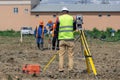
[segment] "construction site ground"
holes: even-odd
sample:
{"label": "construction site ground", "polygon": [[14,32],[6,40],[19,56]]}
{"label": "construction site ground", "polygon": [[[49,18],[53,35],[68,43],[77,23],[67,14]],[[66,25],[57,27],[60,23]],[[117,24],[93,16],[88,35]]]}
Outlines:
{"label": "construction site ground", "polygon": [[[24,42],[20,43],[20,37],[0,37],[0,80],[18,80],[17,78],[19,78],[19,80],[56,80],[56,79],[63,80],[96,80],[92,71],[91,72],[89,75],[86,71],[86,65],[85,61],[84,56],[81,52],[81,48],[80,43],[79,41],[75,42],[75,48],[74,53],[75,51],[74,58],[74,68],[73,72],[70,72],[67,70],[68,66],[68,62],[67,53],[65,56],[65,62],[64,67],[65,71],[63,73],[59,73],[58,70],[58,66],[59,56],[57,55],[56,59],[52,62],[46,70],[47,71],[43,73],[43,69],[44,67],[51,58],[56,52],[57,51],[48,50],[47,48],[48,44],[48,40],[45,40],[44,45],[44,51],[39,50],[36,46],[36,42],[34,37],[32,36],[25,36],[27,37],[23,37],[23,41]],[[93,57],[94,63],[96,67],[98,75],[99,80],[120,80],[120,41],[116,42],[107,42],[101,41],[97,39],[90,39],[89,37],[88,42],[91,53]],[[40,74],[39,74],[36,76],[31,75],[23,73],[22,72],[22,66],[26,64],[39,64],[41,68]]]}

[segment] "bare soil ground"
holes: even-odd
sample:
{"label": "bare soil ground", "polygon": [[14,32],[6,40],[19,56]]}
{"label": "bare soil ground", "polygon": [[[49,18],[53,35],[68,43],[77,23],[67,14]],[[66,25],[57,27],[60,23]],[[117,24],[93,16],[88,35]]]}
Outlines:
{"label": "bare soil ground", "polygon": [[[17,38],[9,37],[0,37],[0,80],[17,80],[16,77],[19,77],[19,80],[57,80],[55,79],[64,80],[96,80],[92,71],[91,72],[89,75],[86,71],[86,66],[85,59],[83,59],[83,54],[81,53],[80,42],[76,42],[75,45],[76,43],[74,58],[74,71],[70,73],[68,72],[67,67],[68,67],[67,62],[68,62],[67,55],[65,55],[65,70],[63,73],[59,73],[58,70],[58,60],[59,62],[58,56],[58,54],[56,58],[50,65],[47,69],[45,73],[43,73],[43,69],[44,67],[51,58],[56,52],[56,51],[49,50],[45,49],[47,48],[47,41],[45,41],[45,46],[44,44],[45,50],[43,51],[37,49],[34,37],[24,37],[23,42],[24,43],[20,43],[19,40],[21,38],[15,37]],[[120,41],[118,42],[104,42],[99,40],[95,40],[89,39],[89,47],[94,60],[95,65],[97,70],[99,80],[120,80]],[[41,66],[41,70],[40,74],[35,77],[31,76],[33,75],[23,74],[22,71],[22,66],[25,64],[38,64]]]}

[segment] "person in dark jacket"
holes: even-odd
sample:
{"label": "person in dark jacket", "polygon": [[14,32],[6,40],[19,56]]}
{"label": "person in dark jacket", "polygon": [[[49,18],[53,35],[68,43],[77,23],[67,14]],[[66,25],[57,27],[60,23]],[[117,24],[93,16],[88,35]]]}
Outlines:
{"label": "person in dark jacket", "polygon": [[47,33],[47,31],[45,27],[44,26],[43,21],[40,21],[40,23],[37,29],[37,26],[34,32],[34,34],[36,38],[37,47],[41,50],[43,50],[44,38],[44,33]]}
{"label": "person in dark jacket", "polygon": [[56,29],[56,24],[54,23],[52,27],[52,50],[59,50],[59,42],[58,37],[58,33]]}

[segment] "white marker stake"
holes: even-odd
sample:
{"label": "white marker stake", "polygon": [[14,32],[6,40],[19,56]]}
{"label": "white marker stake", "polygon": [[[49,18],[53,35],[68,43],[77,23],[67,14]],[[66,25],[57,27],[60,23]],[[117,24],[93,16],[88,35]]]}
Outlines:
{"label": "white marker stake", "polygon": [[23,40],[22,33],[21,31],[21,35],[20,42],[22,43]]}

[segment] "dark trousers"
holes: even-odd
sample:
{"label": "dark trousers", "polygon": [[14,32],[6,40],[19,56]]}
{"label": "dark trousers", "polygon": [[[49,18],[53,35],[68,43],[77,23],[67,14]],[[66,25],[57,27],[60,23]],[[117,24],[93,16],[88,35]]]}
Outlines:
{"label": "dark trousers", "polygon": [[52,42],[52,49],[55,50],[53,49],[59,50],[59,42],[58,37],[54,36],[56,37],[53,37]]}
{"label": "dark trousers", "polygon": [[43,45],[44,41],[43,43],[43,38],[40,37],[36,39],[37,45],[38,48],[42,50],[43,50]]}

